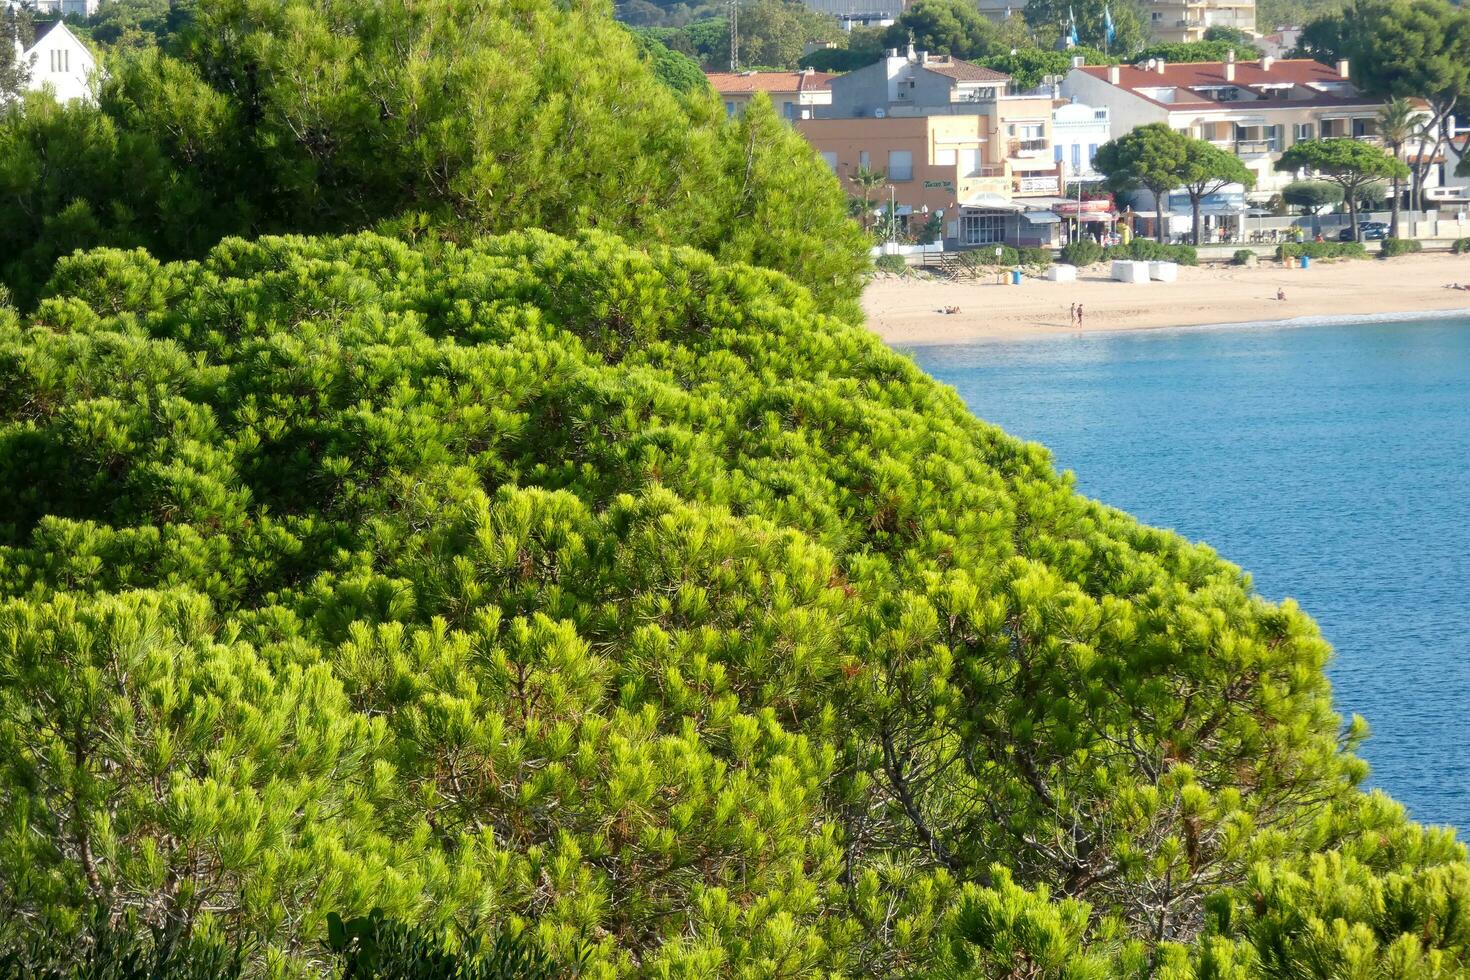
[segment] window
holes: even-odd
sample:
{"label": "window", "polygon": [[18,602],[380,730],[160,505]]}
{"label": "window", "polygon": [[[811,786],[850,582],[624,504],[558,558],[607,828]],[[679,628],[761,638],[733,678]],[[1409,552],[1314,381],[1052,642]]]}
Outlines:
{"label": "window", "polygon": [[830,169],[835,173],[837,169],[837,154],[834,152],[821,152],[821,157]]}
{"label": "window", "polygon": [[1299,123],[1294,125],[1294,141],[1312,140],[1314,128],[1312,123]]}
{"label": "window", "polygon": [[1081,172],[1081,144],[1073,144],[1071,148],[1071,164],[1074,172]]}
{"label": "window", "polygon": [[1265,132],[1269,152],[1278,152],[1282,150],[1282,139],[1284,128],[1282,125],[1274,125],[1265,127]]}
{"label": "window", "polygon": [[908,181],[913,179],[913,160],[911,151],[891,150],[888,155],[888,179],[892,181]]}
{"label": "window", "polygon": [[727,113],[727,118],[733,118],[735,114],[735,103],[732,101],[725,101],[725,109]]}
{"label": "window", "polygon": [[52,73],[69,71],[69,50],[63,49],[59,50],[54,49],[49,52],[49,60],[50,70]]}
{"label": "window", "polygon": [[1063,159],[1064,147],[1059,144],[1053,146],[1054,152],[1054,162],[1061,163]]}
{"label": "window", "polygon": [[935,166],[953,166],[957,164],[957,153],[955,149],[936,149],[934,159]]}
{"label": "window", "polygon": [[1012,128],[1013,134],[1024,140],[1036,140],[1044,138],[1044,124],[1040,123],[1034,124],[1024,124],[1018,127],[1020,133],[1016,133],[1017,127]]}
{"label": "window", "polygon": [[1004,216],[999,214],[981,214],[979,215],[963,215],[960,222],[961,240],[962,245],[983,245],[1004,242]]}
{"label": "window", "polygon": [[784,117],[788,120],[793,120],[795,117],[795,107],[794,103],[788,101],[783,103],[783,109]]}
{"label": "window", "polygon": [[1095,109],[1094,115],[1094,119],[1098,121],[1106,121],[1108,117],[1108,110],[1104,108]]}
{"label": "window", "polygon": [[1089,144],[1088,153],[1088,158],[1089,164],[1092,164],[1097,154],[1098,148],[1098,144]]}
{"label": "window", "polygon": [[870,155],[869,151],[864,150],[859,152],[859,167],[862,169],[869,169],[871,165],[870,162]]}

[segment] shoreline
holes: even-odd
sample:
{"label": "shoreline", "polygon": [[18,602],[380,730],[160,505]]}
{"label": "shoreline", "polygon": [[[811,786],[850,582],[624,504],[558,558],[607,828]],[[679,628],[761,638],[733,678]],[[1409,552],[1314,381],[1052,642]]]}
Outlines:
{"label": "shoreline", "polygon": [[[1233,266],[1179,267],[1179,279],[1173,283],[1125,284],[1103,277],[1100,266],[1084,272],[1077,283],[1057,283],[1027,278],[1021,286],[909,278],[879,278],[870,282],[862,297],[868,325],[888,345],[900,348],[999,341],[1076,338],[1084,335],[1183,329],[1239,329],[1292,326],[1348,325],[1356,322],[1470,316],[1470,292],[1444,288],[1448,282],[1470,283],[1470,255],[1424,254],[1388,259],[1317,261],[1308,270],[1291,269],[1272,263],[1252,269]],[[1069,303],[1080,302],[1085,309],[1084,325],[1069,324]],[[959,315],[938,312],[947,305],[960,308]],[[1274,298],[1278,288],[1287,292],[1284,304]]]}

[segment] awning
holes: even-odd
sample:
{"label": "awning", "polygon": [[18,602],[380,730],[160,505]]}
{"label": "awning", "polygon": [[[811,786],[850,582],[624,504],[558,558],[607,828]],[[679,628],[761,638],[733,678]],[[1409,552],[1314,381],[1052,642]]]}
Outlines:
{"label": "awning", "polygon": [[1035,224],[1051,224],[1060,223],[1060,217],[1051,211],[1026,211],[1021,215],[1028,223]]}
{"label": "awning", "polygon": [[1000,195],[991,193],[980,193],[971,198],[959,203],[959,207],[969,209],[981,209],[1017,212],[1023,210],[1023,206]]}

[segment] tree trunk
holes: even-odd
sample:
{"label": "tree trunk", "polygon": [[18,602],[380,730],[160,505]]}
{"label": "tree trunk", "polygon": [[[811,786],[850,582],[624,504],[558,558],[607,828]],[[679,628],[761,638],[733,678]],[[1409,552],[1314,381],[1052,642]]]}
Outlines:
{"label": "tree trunk", "polygon": [[1190,196],[1192,215],[1192,225],[1193,243],[1195,247],[1199,247],[1201,243],[1201,196],[1191,192]]}
{"label": "tree trunk", "polygon": [[[1395,176],[1392,181],[1393,195],[1389,237],[1398,238],[1401,215],[1401,207],[1402,189],[1400,177]],[[1401,161],[1400,146],[1394,146],[1394,158]]]}
{"label": "tree trunk", "polygon": [[1358,210],[1357,192],[1359,188],[1354,184],[1348,191],[1347,198],[1349,212],[1351,233],[1353,241],[1359,241]]}
{"label": "tree trunk", "polygon": [[1163,205],[1163,201],[1167,192],[1155,190],[1156,212],[1156,239],[1159,244],[1166,244],[1165,235],[1165,219]]}

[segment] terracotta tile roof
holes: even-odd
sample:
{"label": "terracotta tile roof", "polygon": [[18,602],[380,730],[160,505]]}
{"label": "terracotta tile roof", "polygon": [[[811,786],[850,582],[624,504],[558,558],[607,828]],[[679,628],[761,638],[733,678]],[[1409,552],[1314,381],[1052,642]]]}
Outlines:
{"label": "terracotta tile roof", "polygon": [[759,92],[776,93],[799,93],[827,88],[832,74],[816,72],[800,72],[780,71],[776,72],[706,72],[707,77],[713,89],[720,94],[734,94]]}
{"label": "terracotta tile roof", "polygon": [[926,60],[918,66],[961,82],[974,81],[1009,81],[1010,75],[947,55],[929,55]]}
{"label": "terracotta tile roof", "polygon": [[[1310,59],[1278,59],[1265,69],[1260,61],[1236,61],[1234,80],[1227,80],[1225,62],[1166,63],[1163,72],[1130,66],[1119,66],[1119,86],[1165,107],[1198,108],[1201,104],[1256,108],[1321,106],[1337,104],[1352,105],[1373,105],[1382,101],[1362,96],[1332,67]],[[1277,101],[1245,99],[1222,103],[1208,97],[1200,89],[1232,85],[1246,90],[1255,86],[1283,84],[1349,86],[1347,91],[1317,93],[1310,98]],[[1172,102],[1155,99],[1139,89],[1172,88],[1178,90]],[[1109,70],[1108,66],[1088,66],[1078,69],[1106,82]]]}

